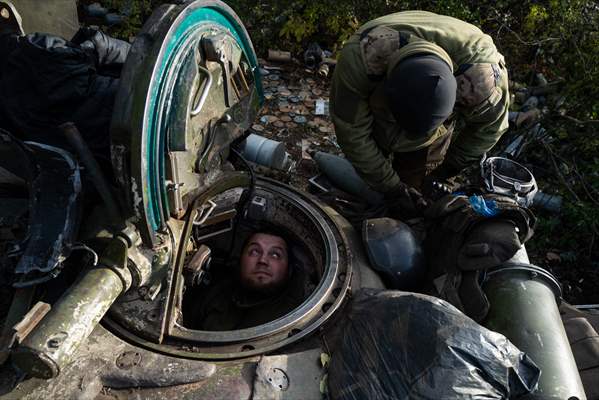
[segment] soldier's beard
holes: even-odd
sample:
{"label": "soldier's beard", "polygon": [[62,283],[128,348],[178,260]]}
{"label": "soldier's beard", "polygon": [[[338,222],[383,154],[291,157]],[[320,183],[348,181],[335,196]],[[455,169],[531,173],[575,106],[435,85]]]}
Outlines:
{"label": "soldier's beard", "polygon": [[284,279],[278,282],[261,283],[250,279],[242,279],[240,283],[242,288],[246,294],[252,297],[270,297],[279,293],[280,293],[287,283],[287,279]]}

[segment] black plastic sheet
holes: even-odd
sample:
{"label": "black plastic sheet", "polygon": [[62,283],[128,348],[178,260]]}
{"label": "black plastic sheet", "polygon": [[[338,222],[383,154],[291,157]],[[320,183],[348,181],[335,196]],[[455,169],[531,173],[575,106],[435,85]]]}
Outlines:
{"label": "black plastic sheet", "polygon": [[[109,131],[115,97],[119,82],[116,78],[130,48],[129,43],[112,38],[97,31],[91,31],[87,34],[90,38],[79,45],[60,37],[43,33],[35,33],[21,37],[6,35],[0,37],[0,94],[0,127],[10,131],[21,139],[30,140],[64,148],[69,148],[58,126],[67,121],[74,122],[92,151],[105,157],[109,157]],[[103,70],[110,72],[104,77]],[[83,40],[85,35],[77,33]]]}
{"label": "black plastic sheet", "polygon": [[330,391],[333,399],[353,400],[370,399],[498,399],[515,398],[533,391],[536,387],[541,371],[529,358],[502,335],[484,328],[445,301],[425,295],[395,291],[362,290],[354,299],[342,339],[332,355],[329,377]]}

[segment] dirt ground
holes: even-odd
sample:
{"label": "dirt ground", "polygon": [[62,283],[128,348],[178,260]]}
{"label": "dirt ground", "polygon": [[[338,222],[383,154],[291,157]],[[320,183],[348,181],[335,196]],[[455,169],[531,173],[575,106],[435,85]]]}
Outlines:
{"label": "dirt ground", "polygon": [[265,102],[260,114],[251,129],[253,133],[278,141],[285,143],[286,149],[293,160],[293,165],[289,174],[278,176],[293,186],[308,190],[308,179],[318,173],[316,164],[308,153],[313,150],[318,150],[336,154],[342,153],[336,142],[333,125],[328,114],[329,90],[329,78],[318,75],[314,70],[306,69],[296,63],[282,64],[273,64],[261,60],[261,72],[265,98]]}

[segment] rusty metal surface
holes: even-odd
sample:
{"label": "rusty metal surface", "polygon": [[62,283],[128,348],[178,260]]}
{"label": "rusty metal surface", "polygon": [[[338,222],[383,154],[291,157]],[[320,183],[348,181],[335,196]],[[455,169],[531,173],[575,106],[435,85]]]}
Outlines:
{"label": "rusty metal surface", "polygon": [[[172,265],[174,258],[173,252],[175,247],[173,233],[178,233],[177,224],[173,221],[171,225],[171,233],[167,235],[161,235],[157,236],[159,247],[150,253],[154,254],[151,260],[151,273],[146,282],[123,294],[111,308],[108,315],[126,329],[137,332],[143,337],[149,340],[160,342],[162,335],[167,292],[172,273]],[[137,251],[144,253],[148,250],[138,249]]]}
{"label": "rusty metal surface", "polygon": [[82,272],[78,280],[64,291],[61,297],[54,303],[51,311],[36,328],[13,352],[13,360],[18,368],[32,376],[48,379],[56,377],[76,353],[79,346],[84,341],[118,296],[129,288],[133,281],[128,262],[128,248],[132,243],[127,241],[126,230],[113,237],[105,248],[97,266]]}
{"label": "rusty metal surface", "polygon": [[44,318],[40,324],[13,353],[13,360],[22,370],[27,371],[34,376],[49,379],[57,376],[75,353],[83,340],[87,337],[123,289],[122,281],[118,275],[108,268],[96,268],[87,272],[53,307],[50,313]]}
{"label": "rusty metal surface", "polygon": [[51,308],[49,304],[42,302],[37,302],[29,311],[23,318],[20,322],[13,326],[13,329],[15,333],[15,337],[18,342],[22,342],[27,336],[39,323],[44,316],[49,312]]}
{"label": "rusty metal surface", "polygon": [[[183,393],[186,385],[195,382],[205,382],[216,374],[217,369],[214,364],[165,356],[132,346],[118,338],[99,325],[82,345],[76,358],[64,368],[64,373],[57,378],[49,381],[33,378],[23,381],[9,393],[0,392],[0,399],[21,399],[25,400],[44,399],[95,399],[103,393],[146,393],[153,397],[142,396],[138,398],[165,398],[159,396],[169,392],[176,396],[177,389]],[[19,375],[5,366],[1,372],[3,376]]]}
{"label": "rusty metal surface", "polygon": [[5,324],[0,341],[0,364],[3,364],[7,359],[13,346],[18,343],[21,343],[27,336],[38,324],[41,320],[50,310],[50,305],[42,302],[37,302],[34,306],[18,323],[11,327]]}
{"label": "rusty metal surface", "polygon": [[31,306],[34,294],[35,294],[35,288],[29,287],[25,288],[16,289],[12,298],[7,314],[3,321],[4,325],[1,332],[0,341],[0,366],[7,360],[16,341],[15,333],[12,327],[16,324],[27,314]]}

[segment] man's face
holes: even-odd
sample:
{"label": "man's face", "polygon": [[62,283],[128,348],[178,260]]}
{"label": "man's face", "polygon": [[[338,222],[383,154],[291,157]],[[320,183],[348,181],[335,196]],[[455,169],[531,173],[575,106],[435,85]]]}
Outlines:
{"label": "man's face", "polygon": [[288,274],[288,255],[286,242],[281,237],[262,233],[256,233],[251,236],[241,254],[240,267],[240,277],[242,286],[255,291],[268,293],[274,291],[282,286],[286,281]]}

